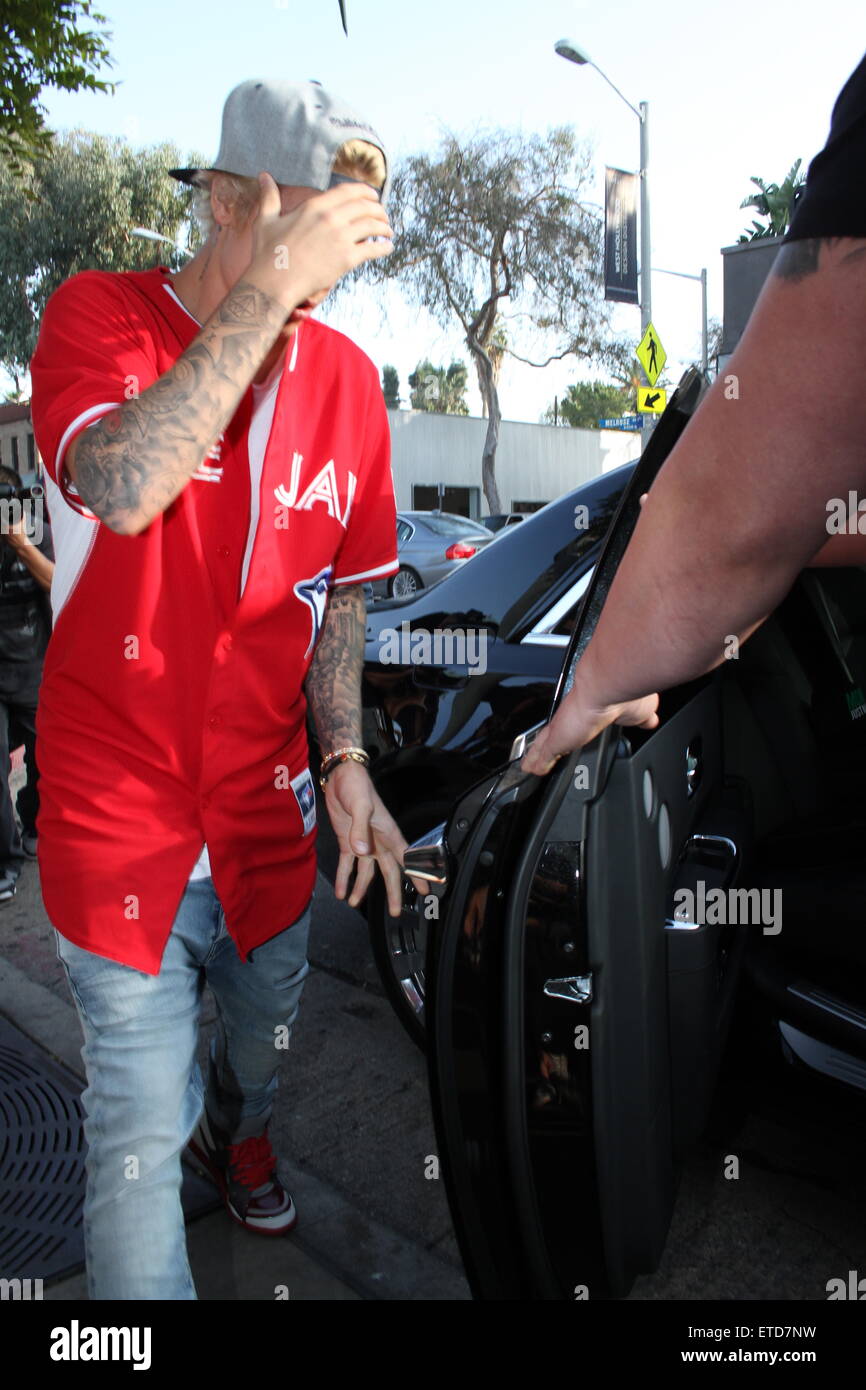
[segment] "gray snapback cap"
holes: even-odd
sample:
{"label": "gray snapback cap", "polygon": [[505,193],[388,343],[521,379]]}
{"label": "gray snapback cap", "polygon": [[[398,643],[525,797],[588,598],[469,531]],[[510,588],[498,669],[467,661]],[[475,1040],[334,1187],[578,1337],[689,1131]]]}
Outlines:
{"label": "gray snapback cap", "polygon": [[[336,152],[343,143],[355,139],[367,141],[382,151],[388,176],[381,196],[384,203],[390,182],[390,166],[382,140],[371,126],[347,105],[316,82],[296,84],[279,81],[250,79],[232,89],[224,105],[220,148],[211,169],[253,178],[265,169],[279,185],[317,188],[323,191],[328,188]],[[198,168],[169,170],[173,178],[194,185]]]}

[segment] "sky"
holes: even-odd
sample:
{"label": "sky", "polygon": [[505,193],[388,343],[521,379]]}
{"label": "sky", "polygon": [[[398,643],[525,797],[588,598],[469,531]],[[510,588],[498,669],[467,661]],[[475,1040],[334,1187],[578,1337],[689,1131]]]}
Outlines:
{"label": "sky", "polygon": [[[445,130],[464,136],[498,127],[542,133],[554,126],[569,124],[594,146],[594,180],[585,198],[602,205],[604,164],[637,169],[640,122],[593,67],[568,63],[553,52],[558,38],[575,38],[632,105],[649,102],[649,179],[652,243],[652,319],[666,350],[671,380],[700,353],[700,284],[660,273],[661,269],[697,275],[706,266],[710,317],[722,318],[722,247],[734,243],[753,215],[738,204],[752,192],[751,175],[779,183],[798,156],[805,167],[825,141],[835,96],[866,50],[866,6],[859,0],[730,0],[721,6],[701,0],[670,0],[658,7],[636,0],[437,0],[433,5],[400,0],[346,0],[349,36],[343,34],[336,0],[98,0],[108,21],[116,94],[43,93],[51,128],[82,128],[126,137],[136,146],[172,140],[183,148],[216,156],[223,99],[236,83],[248,78],[317,79],[357,107],[382,135],[392,158],[435,149]],[[378,366],[396,364],[405,398],[407,377],[422,356],[443,363],[468,354],[459,337],[395,300],[384,317],[368,291],[353,291],[324,315],[358,342]],[[571,358],[541,370],[506,362],[499,384],[503,418],[534,421],[570,381],[594,375],[586,363]],[[616,305],[614,327],[640,340],[640,310]],[[472,413],[480,413],[480,399],[470,370]]]}

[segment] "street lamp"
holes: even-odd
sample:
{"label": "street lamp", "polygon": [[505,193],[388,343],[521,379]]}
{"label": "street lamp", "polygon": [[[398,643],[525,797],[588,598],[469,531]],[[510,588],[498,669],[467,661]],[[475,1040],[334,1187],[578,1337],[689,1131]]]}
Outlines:
{"label": "street lamp", "polygon": [[[637,108],[632,104],[591,58],[587,51],[574,40],[562,39],[555,44],[555,50],[558,55],[575,64],[592,66],[637,117],[640,123],[640,168],[639,172],[640,188],[640,285],[641,337],[651,321],[651,250],[648,175],[649,155],[648,132],[648,103],[644,101]],[[645,448],[651,430],[651,425],[644,425],[642,432],[642,443]]]}

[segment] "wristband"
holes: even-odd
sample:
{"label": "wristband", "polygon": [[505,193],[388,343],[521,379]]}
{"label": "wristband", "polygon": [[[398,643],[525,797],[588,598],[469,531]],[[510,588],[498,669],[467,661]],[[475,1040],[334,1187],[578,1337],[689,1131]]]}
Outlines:
{"label": "wristband", "polygon": [[324,789],[329,776],[340,764],[349,761],[355,761],[366,767],[369,766],[370,759],[368,753],[362,748],[349,746],[336,750],[325,757],[321,763],[319,779],[320,786]]}

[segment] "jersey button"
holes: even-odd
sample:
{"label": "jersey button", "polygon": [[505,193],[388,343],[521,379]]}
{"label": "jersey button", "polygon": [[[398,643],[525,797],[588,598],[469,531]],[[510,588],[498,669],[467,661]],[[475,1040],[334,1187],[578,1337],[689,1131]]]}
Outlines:
{"label": "jersey button", "polygon": [[226,636],[223,640],[223,650],[226,652],[230,652],[233,647],[233,642],[231,636]]}
{"label": "jersey button", "polygon": [[220,727],[222,723],[222,717],[218,714],[213,714],[207,718],[207,723],[209,728],[214,729]]}
{"label": "jersey button", "polygon": [[224,545],[220,545],[217,549],[217,553],[220,558],[228,558],[230,554],[230,550],[228,546]]}

